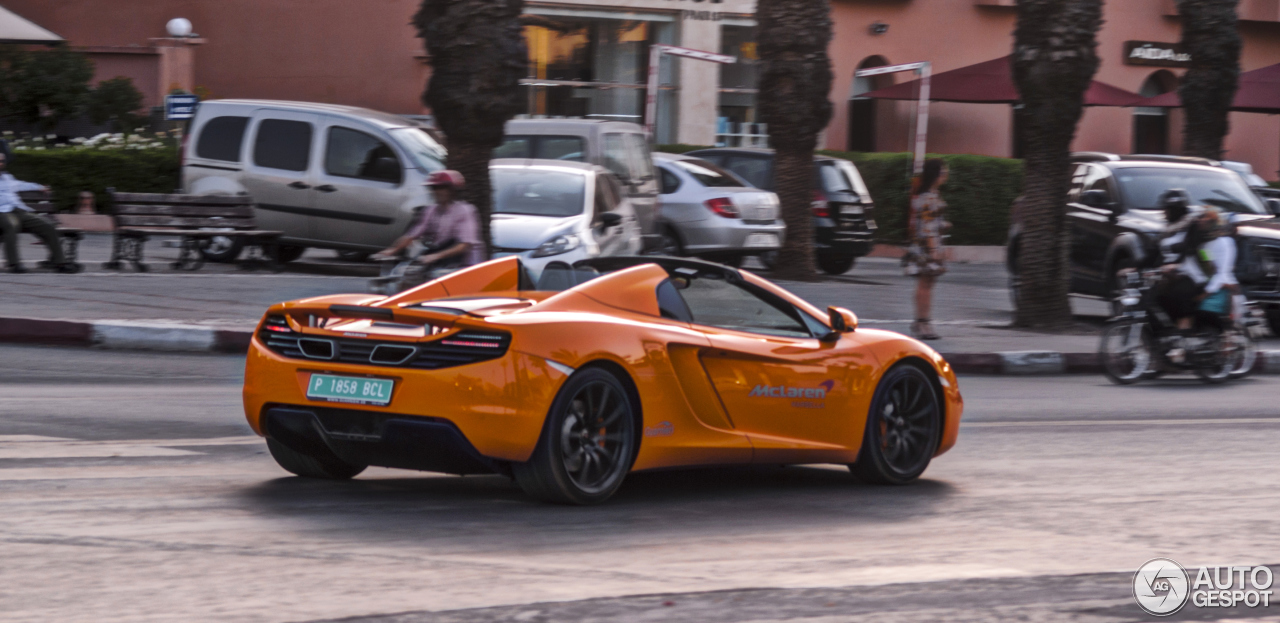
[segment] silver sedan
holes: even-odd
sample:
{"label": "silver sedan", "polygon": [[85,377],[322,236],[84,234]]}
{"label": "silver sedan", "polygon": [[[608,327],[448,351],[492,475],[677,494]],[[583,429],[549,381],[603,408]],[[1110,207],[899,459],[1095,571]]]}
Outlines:
{"label": "silver sedan", "polygon": [[765,254],[778,249],[785,238],[785,226],[779,217],[779,201],[774,193],[754,188],[733,173],[705,160],[687,156],[662,153],[654,153],[654,160],[660,179],[661,206],[659,215],[661,242],[658,252],[667,255],[696,255],[734,265],[740,264],[743,257]]}

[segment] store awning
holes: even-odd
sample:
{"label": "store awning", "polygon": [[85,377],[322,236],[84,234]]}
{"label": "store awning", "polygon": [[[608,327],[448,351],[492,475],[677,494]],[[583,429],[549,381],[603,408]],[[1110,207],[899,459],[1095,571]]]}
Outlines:
{"label": "store awning", "polygon": [[[1013,80],[1009,56],[935,74],[931,77],[930,100],[971,103],[1017,103],[1020,98]],[[1125,107],[1138,105],[1143,98],[1137,94],[1097,81],[1092,81],[1090,88],[1086,91],[1084,105],[1089,106],[1116,106]],[[879,99],[914,100],[919,98],[919,79],[855,96],[857,97]]]}
{"label": "store awning", "polygon": [[[1280,113],[1280,63],[1240,74],[1238,87],[1231,110],[1241,112],[1253,112],[1273,114]],[[1144,100],[1141,105],[1152,107],[1181,107],[1182,103],[1176,90]]]}
{"label": "store awning", "polygon": [[63,38],[21,17],[0,5],[0,43],[33,44],[53,44],[65,42]]}

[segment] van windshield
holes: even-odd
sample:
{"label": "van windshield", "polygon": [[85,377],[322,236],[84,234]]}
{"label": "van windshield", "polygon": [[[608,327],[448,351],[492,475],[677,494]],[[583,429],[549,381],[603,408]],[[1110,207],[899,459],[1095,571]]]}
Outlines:
{"label": "van windshield", "polygon": [[494,150],[492,157],[496,159],[503,158],[521,158],[563,160],[578,162],[586,162],[585,146],[583,139],[577,136],[535,135],[506,135],[503,144]]}
{"label": "van windshield", "polygon": [[585,206],[585,176],[579,173],[549,170],[545,168],[503,168],[491,168],[491,176],[494,200],[492,212],[496,213],[517,214],[554,217],[566,217],[582,214]]}
{"label": "van windshield", "polygon": [[444,147],[423,130],[419,128],[397,128],[389,131],[404,151],[408,153],[410,158],[418,168],[425,172],[444,170],[447,153]]}

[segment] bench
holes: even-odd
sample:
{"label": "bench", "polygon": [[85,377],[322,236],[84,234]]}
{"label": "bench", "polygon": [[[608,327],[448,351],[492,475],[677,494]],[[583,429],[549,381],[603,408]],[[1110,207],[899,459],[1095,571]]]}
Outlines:
{"label": "bench", "polygon": [[[78,251],[80,243],[84,237],[84,232],[80,229],[61,225],[58,221],[56,215],[58,211],[52,199],[52,193],[48,191],[26,191],[18,193],[20,200],[36,213],[46,216],[54,222],[66,260],[76,268],[77,272],[84,267],[78,263]],[[39,262],[38,265],[45,268],[52,267],[47,259]]]}
{"label": "bench", "polygon": [[229,196],[135,193],[122,193],[109,189],[112,206],[112,216],[115,226],[111,259],[102,266],[108,269],[120,269],[126,264],[132,264],[136,271],[147,271],[147,265],[143,263],[143,249],[150,236],[176,236],[181,238],[179,258],[170,265],[175,269],[194,271],[203,266],[205,260],[202,251],[213,237],[228,237],[242,240],[246,246],[246,257],[241,262],[241,268],[251,268],[265,264],[275,270],[280,269],[276,260],[278,239],[283,232],[257,229],[251,198],[245,195]]}

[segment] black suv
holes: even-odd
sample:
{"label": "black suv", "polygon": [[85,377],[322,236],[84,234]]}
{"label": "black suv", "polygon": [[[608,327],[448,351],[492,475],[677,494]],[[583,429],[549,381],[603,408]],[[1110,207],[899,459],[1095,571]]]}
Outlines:
{"label": "black suv", "polygon": [[[1165,191],[1179,187],[1189,192],[1193,205],[1208,205],[1239,214],[1237,276],[1247,297],[1265,306],[1273,331],[1280,334],[1280,221],[1273,217],[1270,207],[1244,183],[1239,175],[1220,166],[1216,161],[1172,156],[1129,156],[1088,152],[1073,154],[1075,164],[1067,208],[1071,239],[1070,260],[1070,292],[1114,301],[1119,285],[1118,270],[1129,267],[1152,267],[1160,262],[1159,240],[1166,223],[1158,200]],[[1016,218],[1010,230],[1007,263],[1013,289],[1018,288],[1017,252],[1021,227]]]}
{"label": "black suv", "polygon": [[[852,268],[857,258],[870,254],[877,225],[872,218],[873,202],[860,175],[851,161],[815,155],[814,199],[812,203],[815,251],[817,265],[823,272],[838,276]],[[693,151],[686,154],[710,161],[733,172],[757,188],[774,192],[774,150],[757,148],[713,148]]]}

